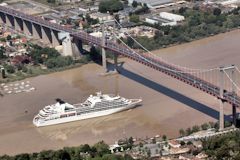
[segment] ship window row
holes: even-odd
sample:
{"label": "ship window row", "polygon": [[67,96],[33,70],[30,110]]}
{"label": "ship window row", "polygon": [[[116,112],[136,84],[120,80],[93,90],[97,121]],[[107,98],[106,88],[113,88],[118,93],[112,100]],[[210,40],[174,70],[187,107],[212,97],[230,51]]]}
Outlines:
{"label": "ship window row", "polygon": [[112,104],[108,103],[106,104],[102,103],[97,103],[95,106],[95,108],[99,108],[112,106],[125,105],[127,104],[125,103],[110,103]]}
{"label": "ship window row", "polygon": [[122,101],[117,102],[119,101],[114,101],[110,103],[108,102],[100,102],[96,103],[96,107],[98,104],[98,106],[102,105],[104,106],[108,106],[111,105],[109,106],[113,105],[117,105],[126,104],[124,103],[126,102]]}
{"label": "ship window row", "polygon": [[115,108],[120,107],[124,105],[128,105],[126,104],[108,104],[104,105],[96,104],[94,108],[88,108],[90,107],[86,108],[81,108],[77,109],[78,112],[81,111],[79,112],[84,111],[82,112],[87,111],[92,110],[90,111],[94,110],[98,110],[101,109],[99,110],[106,109]]}
{"label": "ship window row", "polygon": [[75,113],[70,113],[72,114],[68,114],[60,115],[60,117],[52,117],[45,120],[48,120],[57,119],[62,118],[74,116],[77,114]]}
{"label": "ship window row", "polygon": [[83,111],[79,110],[77,112],[78,116],[80,114],[94,112],[100,111],[108,109],[119,108],[125,105],[126,104],[124,104],[120,105],[116,106],[118,107],[114,106],[105,108],[94,108],[87,110]]}

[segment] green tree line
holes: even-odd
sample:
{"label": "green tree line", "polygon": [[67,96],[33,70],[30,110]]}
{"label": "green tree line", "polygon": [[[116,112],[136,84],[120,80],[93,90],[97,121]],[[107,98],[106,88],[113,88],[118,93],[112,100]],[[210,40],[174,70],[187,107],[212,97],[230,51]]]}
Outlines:
{"label": "green tree line", "polygon": [[[162,26],[159,24],[155,24],[153,25],[146,23],[143,24],[149,26],[156,28],[158,30],[153,38],[143,37],[135,37],[140,43],[148,49],[151,50],[162,48],[170,45],[183,43],[213,35],[231,30],[231,29],[236,28],[240,26],[240,16],[239,12],[240,8],[237,8],[232,11],[228,13],[221,13],[221,10],[218,8],[216,8],[211,11],[203,11],[196,7],[192,9],[183,7],[178,10],[172,12],[185,16],[185,21],[181,24],[177,26]],[[141,48],[135,43],[130,43],[129,46],[133,45],[133,48]]]}
{"label": "green tree line", "polygon": [[27,154],[27,153],[15,155],[16,156],[10,156],[6,155],[0,156],[0,160],[134,160],[128,155],[124,155],[124,156],[112,154],[110,152],[109,147],[105,142],[101,141],[91,146],[87,144],[82,145],[78,147],[66,147],[62,149],[54,151],[55,150],[50,150],[42,151],[38,153]]}

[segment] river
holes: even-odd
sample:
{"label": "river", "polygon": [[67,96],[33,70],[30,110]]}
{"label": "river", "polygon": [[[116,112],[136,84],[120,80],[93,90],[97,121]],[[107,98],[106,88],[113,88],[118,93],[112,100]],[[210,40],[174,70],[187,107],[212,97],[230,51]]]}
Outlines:
{"label": "river", "polygon": [[[97,64],[88,64],[81,67],[64,71],[27,79],[37,90],[33,92],[0,97],[0,154],[14,154],[26,152],[34,152],[49,149],[57,149],[67,146],[75,146],[86,143],[92,144],[98,141],[103,140],[110,144],[119,139],[131,136],[138,138],[152,137],[156,135],[161,135],[165,134],[169,137],[176,137],[180,128],[185,128],[211,121],[216,121],[218,117],[218,109],[219,103],[217,99],[159,72],[125,58],[120,58],[121,65],[120,74],[105,76],[101,76],[102,68]],[[78,103],[83,101],[91,94],[97,91],[101,91],[104,93],[115,93],[127,98],[137,98],[141,97],[143,100],[142,105],[134,109],[99,118],[90,119],[48,127],[36,128],[32,123],[33,117],[43,106],[54,103],[55,98],[61,98],[70,103]],[[198,68],[208,68],[217,67],[224,64],[240,64],[239,44],[240,34],[239,30],[229,32],[189,43],[155,51],[153,52],[169,61],[180,65]],[[231,107],[226,104],[225,109],[225,115],[231,114]]]}

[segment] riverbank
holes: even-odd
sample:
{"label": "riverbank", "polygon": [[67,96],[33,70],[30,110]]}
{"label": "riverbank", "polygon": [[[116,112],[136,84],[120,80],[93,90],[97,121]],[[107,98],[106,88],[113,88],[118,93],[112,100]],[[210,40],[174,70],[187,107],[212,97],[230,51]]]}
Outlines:
{"label": "riverbank", "polygon": [[7,74],[7,77],[3,79],[4,78],[0,78],[0,83],[6,83],[23,80],[27,78],[34,77],[41,75],[49,74],[51,73],[58,72],[66,70],[75,68],[80,67],[85,64],[89,63],[93,63],[87,58],[87,56],[83,57],[82,58],[82,59],[77,60],[77,62],[68,66],[57,68],[50,69],[46,68],[47,67],[42,65],[36,66],[32,65],[24,66],[27,70],[28,71],[24,72],[21,70],[11,74]]}
{"label": "riverbank", "polygon": [[[152,137],[156,135],[166,135],[170,138],[177,137],[180,128],[186,128],[194,125],[217,120],[219,103],[217,99],[185,84],[131,60],[122,57],[119,61],[124,62],[119,74],[107,76],[99,76],[103,71],[101,66],[94,64],[87,64],[80,67],[72,69],[40,76],[27,79],[36,90],[30,93],[24,93],[0,97],[1,106],[0,121],[0,154],[14,154],[26,152],[30,153],[50,149],[58,149],[67,146],[76,146],[86,143],[93,144],[100,140],[103,140],[110,144],[119,139],[132,136],[137,138]],[[70,103],[78,103],[84,101],[88,96],[97,91],[101,91],[105,93],[118,93],[122,96],[128,98],[137,98],[141,97],[143,101],[141,106],[131,110],[107,116],[54,126],[39,128],[34,127],[32,123],[33,116],[46,105],[54,103],[54,99],[61,98]],[[171,62],[182,65],[189,66],[196,68],[207,68],[224,64],[240,64],[239,60],[240,56],[238,52],[240,48],[238,41],[240,37],[240,31],[238,30],[189,43],[160,50],[155,52]],[[231,107],[228,105],[224,106],[226,116],[231,115]]]}

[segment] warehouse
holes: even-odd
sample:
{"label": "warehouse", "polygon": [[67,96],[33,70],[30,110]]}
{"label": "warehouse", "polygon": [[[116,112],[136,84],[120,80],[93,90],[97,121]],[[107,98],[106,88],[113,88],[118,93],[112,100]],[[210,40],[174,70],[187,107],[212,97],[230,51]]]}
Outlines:
{"label": "warehouse", "polygon": [[174,4],[174,1],[172,0],[128,0],[129,4],[132,4],[133,1],[137,1],[136,2],[144,4],[144,3],[147,4],[147,5],[150,9],[161,8],[161,6],[168,4]]}

